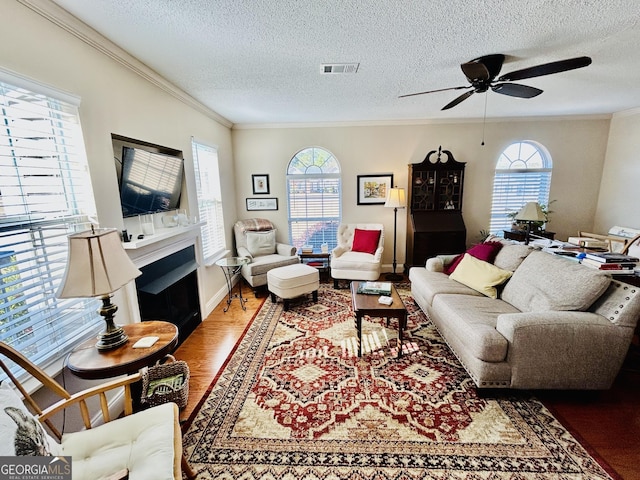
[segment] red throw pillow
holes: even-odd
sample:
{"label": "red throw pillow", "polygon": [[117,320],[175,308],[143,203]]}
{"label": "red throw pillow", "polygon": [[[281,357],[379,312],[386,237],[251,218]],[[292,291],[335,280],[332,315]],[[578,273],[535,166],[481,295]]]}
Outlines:
{"label": "red throw pillow", "polygon": [[381,230],[362,230],[356,228],[355,230],[352,248],[352,251],[374,254],[377,249],[381,233]]}
{"label": "red throw pillow", "polygon": [[[498,252],[502,248],[503,244],[499,242],[485,242],[473,246],[465,252],[478,259],[492,264]],[[452,273],[463,258],[464,254],[460,254],[450,264],[444,267],[443,272],[448,275]]]}

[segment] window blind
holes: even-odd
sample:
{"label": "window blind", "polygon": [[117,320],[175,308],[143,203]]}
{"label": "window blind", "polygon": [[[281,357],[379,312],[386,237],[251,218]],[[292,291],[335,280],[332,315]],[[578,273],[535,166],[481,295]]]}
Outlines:
{"label": "window blind", "polygon": [[528,202],[533,201],[542,204],[548,204],[551,178],[551,171],[539,169],[528,169],[526,170],[496,170],[493,189],[493,199],[490,224],[490,232],[495,234],[511,228],[512,218],[508,213],[517,212]]}
{"label": "window blind", "polygon": [[105,322],[96,312],[99,302],[93,299],[56,299],[55,294],[65,269],[67,254],[67,235],[89,228],[91,218],[95,216],[95,205],[76,105],[30,89],[0,80],[0,340],[11,345],[43,368],[64,356],[78,341],[98,332]]}
{"label": "window blind", "polygon": [[192,139],[193,158],[198,204],[199,220],[206,223],[201,227],[201,237],[205,262],[210,262],[212,258],[216,256],[226,249],[224,222],[217,149],[193,140]]}
{"label": "window blind", "polygon": [[319,250],[322,243],[327,243],[330,250],[336,246],[337,231],[340,221],[341,202],[340,179],[333,175],[325,177],[321,175],[289,175],[288,180],[288,198],[290,237],[292,244],[298,248],[305,244],[310,245]]}

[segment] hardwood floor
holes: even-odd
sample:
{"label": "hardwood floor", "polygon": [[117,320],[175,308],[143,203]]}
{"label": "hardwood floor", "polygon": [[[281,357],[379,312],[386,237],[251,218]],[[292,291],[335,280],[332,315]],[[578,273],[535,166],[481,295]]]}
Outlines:
{"label": "hardwood floor", "polygon": [[[604,392],[573,392],[551,391],[537,392],[537,395],[554,414],[577,438],[581,438],[595,453],[601,457],[625,480],[640,480],[640,373],[623,369],[612,389]],[[190,368],[189,401],[187,406],[181,413],[181,421],[186,421],[197,408],[200,401],[256,312],[266,297],[256,298],[245,285],[243,293],[248,297],[245,312],[240,307],[239,301],[235,298],[227,312],[223,313],[224,301],[208,316],[174,353],[175,358],[187,361]]]}

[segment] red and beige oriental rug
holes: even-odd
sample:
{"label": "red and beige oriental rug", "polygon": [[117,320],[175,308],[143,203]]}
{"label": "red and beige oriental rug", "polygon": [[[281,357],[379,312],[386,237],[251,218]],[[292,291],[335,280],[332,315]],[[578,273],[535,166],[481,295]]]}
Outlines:
{"label": "red and beige oriental rug", "polygon": [[369,352],[359,358],[353,354],[355,331],[349,290],[336,290],[322,284],[317,304],[299,301],[286,312],[267,298],[226,363],[184,435],[185,454],[200,479],[267,480],[307,480],[542,479],[592,480],[613,478],[552,415],[542,404],[528,393],[511,392],[483,398],[477,394],[473,384],[430,321],[415,304],[405,284],[398,288],[409,313],[406,356],[395,359],[396,324],[386,326],[381,319],[364,319],[363,332]]}

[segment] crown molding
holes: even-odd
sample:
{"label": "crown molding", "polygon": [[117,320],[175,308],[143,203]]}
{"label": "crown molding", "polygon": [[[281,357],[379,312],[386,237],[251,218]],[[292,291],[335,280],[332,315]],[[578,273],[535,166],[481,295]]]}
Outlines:
{"label": "crown molding", "polygon": [[48,0],[16,0],[21,4],[79,39],[85,43],[128,69],[175,98],[228,128],[233,128],[233,123],[216,112],[205,106],[200,102],[170,82],[140,61],[68,12],[56,4]]}
{"label": "crown molding", "polygon": [[498,123],[509,122],[514,123],[548,121],[580,121],[611,120],[612,114],[594,114],[592,115],[573,115],[551,116],[507,117],[502,117],[488,118],[485,120],[481,118],[465,118],[419,119],[364,121],[309,122],[303,123],[263,123],[249,124],[237,123],[233,125],[233,130],[268,129],[318,128],[347,127],[360,127],[430,125],[457,124],[492,123]]}
{"label": "crown molding", "polygon": [[640,107],[635,107],[637,108],[633,108],[618,112],[617,112],[613,114],[613,118],[619,118],[640,115]]}

